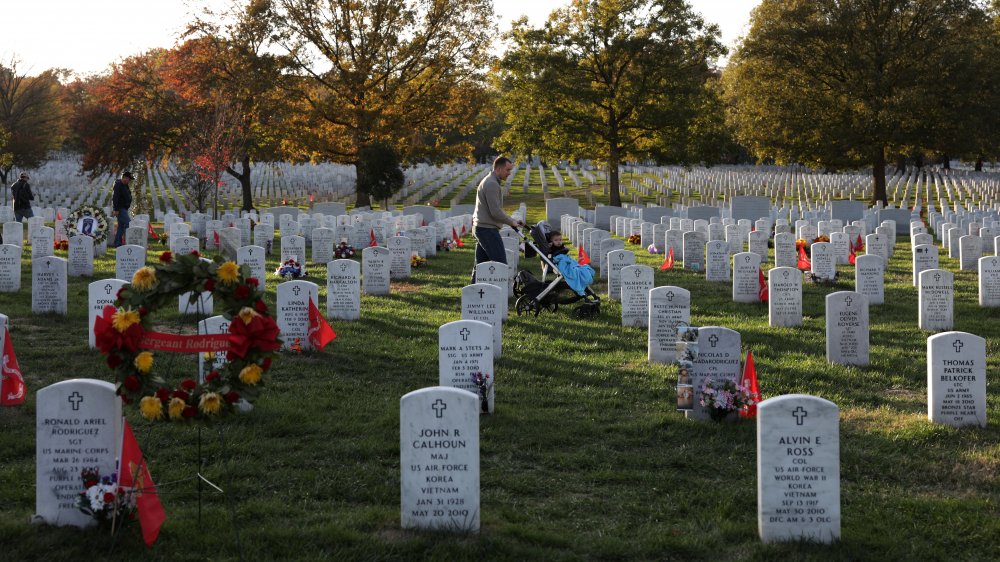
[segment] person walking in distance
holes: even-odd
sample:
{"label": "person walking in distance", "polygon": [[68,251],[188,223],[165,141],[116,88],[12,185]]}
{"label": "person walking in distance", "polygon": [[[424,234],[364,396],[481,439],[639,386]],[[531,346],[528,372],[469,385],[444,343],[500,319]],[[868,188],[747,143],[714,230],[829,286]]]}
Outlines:
{"label": "person walking in distance", "polygon": [[27,173],[21,173],[18,181],[11,186],[12,196],[12,203],[16,221],[25,222],[25,219],[33,217],[33,212],[31,206],[31,202],[34,198],[28,182],[29,176]]}
{"label": "person walking in distance", "polygon": [[133,178],[132,174],[128,171],[124,171],[121,175],[120,179],[116,180],[113,188],[112,207],[112,216],[117,217],[117,228],[113,243],[114,248],[125,244],[125,234],[128,228],[130,221],[129,209],[132,203],[132,195],[129,188],[129,184]]}
{"label": "person walking in distance", "polygon": [[[505,225],[515,228],[524,226],[524,221],[508,216],[503,209],[503,194],[501,185],[510,175],[514,165],[511,160],[502,156],[495,159],[491,173],[480,182],[477,188],[475,209],[473,215],[473,232],[476,239],[475,264],[491,261],[507,264],[506,251],[499,230]],[[473,268],[472,282],[475,283],[475,268]]]}

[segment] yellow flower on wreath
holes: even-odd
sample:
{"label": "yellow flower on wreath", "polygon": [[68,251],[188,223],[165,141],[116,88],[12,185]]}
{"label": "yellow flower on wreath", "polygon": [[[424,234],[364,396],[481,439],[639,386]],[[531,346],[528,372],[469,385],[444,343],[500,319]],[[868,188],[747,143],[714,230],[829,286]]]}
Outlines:
{"label": "yellow flower on wreath", "polygon": [[155,287],[157,283],[156,270],[151,267],[147,266],[141,268],[135,272],[132,281],[132,286],[139,291],[144,292],[148,291]]}
{"label": "yellow flower on wreath", "polygon": [[148,351],[143,351],[137,355],[134,361],[134,365],[140,373],[145,374],[149,372],[153,364],[153,354]]}
{"label": "yellow flower on wreath", "polygon": [[251,363],[242,369],[239,376],[240,381],[248,385],[255,385],[260,381],[262,374],[261,368],[255,363]]}
{"label": "yellow flower on wreath", "polygon": [[140,322],[140,315],[138,311],[127,308],[119,308],[112,318],[112,325],[114,329],[120,333],[124,333],[129,328],[135,324]]}
{"label": "yellow flower on wreath", "polygon": [[238,316],[244,323],[248,325],[252,322],[255,317],[260,315],[256,311],[249,307],[243,307],[239,313]]}
{"label": "yellow flower on wreath", "polygon": [[206,414],[217,414],[221,411],[222,401],[220,396],[218,393],[210,392],[201,395],[199,403],[199,409]]}
{"label": "yellow flower on wreath", "polygon": [[238,265],[230,260],[220,265],[217,271],[217,276],[220,282],[224,284],[231,285],[237,283],[240,277],[240,269]]}
{"label": "yellow flower on wreath", "polygon": [[168,411],[170,419],[176,420],[182,418],[184,410],[186,406],[186,402],[182,399],[178,397],[173,397],[168,406]]}
{"label": "yellow flower on wreath", "polygon": [[146,396],[141,399],[140,404],[140,413],[148,420],[153,421],[161,419],[164,415],[163,411],[162,402],[154,396]]}

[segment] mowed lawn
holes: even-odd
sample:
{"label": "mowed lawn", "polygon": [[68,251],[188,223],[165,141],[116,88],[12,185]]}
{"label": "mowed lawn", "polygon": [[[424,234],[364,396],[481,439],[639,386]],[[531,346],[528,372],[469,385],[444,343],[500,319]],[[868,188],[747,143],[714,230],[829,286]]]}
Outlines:
{"label": "mowed lawn", "polygon": [[[956,272],[955,328],[987,338],[990,427],[957,429],[928,423],[926,416],[926,334],[917,329],[917,291],[910,285],[910,246],[901,239],[886,276],[886,304],[871,308],[871,366],[863,368],[828,365],[825,360],[824,295],[853,288],[853,266],[840,266],[841,280],[835,288],[805,284],[802,328],[768,328],[766,304],[732,304],[730,284],[706,283],[702,274],[679,270],[656,273],[656,286],[677,285],[692,291],[692,324],[725,326],[741,332],[744,351],[752,348],[765,398],[793,392],[830,398],[841,410],[842,540],[834,545],[761,544],[757,536],[755,424],[691,422],[675,411],[676,368],[646,362],[646,331],[620,327],[620,306],[605,300],[600,317],[578,321],[566,310],[534,317],[512,317],[504,328],[504,356],[496,362],[497,414],[481,417],[481,534],[474,536],[400,530],[399,399],[406,392],[437,384],[437,327],[460,317],[459,290],[468,280],[473,260],[472,246],[433,257],[407,281],[394,282],[391,297],[362,297],[362,321],[332,323],[339,337],[323,353],[283,354],[265,379],[267,386],[253,413],[202,429],[203,473],[227,491],[226,497],[205,489],[200,520],[194,476],[199,469],[197,426],[144,422],[132,407],[126,410],[161,492],[168,519],[154,548],[147,551],[135,524],[116,540],[106,534],[28,524],[34,509],[35,391],[74,376],[111,380],[101,355],[87,349],[87,280],[70,279],[68,317],[30,313],[30,262],[24,260],[22,292],[0,295],[0,311],[12,317],[11,335],[30,391],[27,404],[0,412],[0,559],[50,561],[92,559],[195,560],[445,560],[539,559],[750,560],[1000,560],[1000,310],[977,307],[975,272],[959,272],[956,261],[942,256],[942,266]],[[158,355],[161,366],[170,362],[174,381],[196,373],[194,358]],[[320,308],[325,310],[325,266],[310,266],[310,279],[320,285]],[[95,263],[96,278],[114,276],[111,254]],[[662,259],[635,248],[641,263],[657,267]],[[165,329],[183,324],[171,311],[161,314]],[[533,221],[540,218],[541,206],[530,202]],[[278,279],[268,277],[270,305]],[[521,260],[537,273],[537,260]]]}

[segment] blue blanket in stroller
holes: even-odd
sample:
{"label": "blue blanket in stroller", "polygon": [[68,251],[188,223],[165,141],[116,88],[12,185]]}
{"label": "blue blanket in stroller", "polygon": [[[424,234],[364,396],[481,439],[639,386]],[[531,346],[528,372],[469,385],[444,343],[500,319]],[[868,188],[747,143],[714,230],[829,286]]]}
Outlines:
{"label": "blue blanket in stroller", "polygon": [[555,255],[553,259],[564,279],[571,289],[581,296],[585,295],[586,289],[593,281],[595,273],[593,268],[588,265],[580,265],[568,255],[565,254]]}

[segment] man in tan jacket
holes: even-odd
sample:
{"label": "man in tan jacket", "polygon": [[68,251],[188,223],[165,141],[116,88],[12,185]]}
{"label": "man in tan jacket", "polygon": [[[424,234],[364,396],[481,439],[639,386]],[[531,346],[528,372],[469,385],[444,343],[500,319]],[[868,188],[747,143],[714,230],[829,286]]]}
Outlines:
{"label": "man in tan jacket", "polygon": [[[501,183],[509,177],[513,168],[512,160],[501,156],[494,161],[492,172],[481,181],[477,188],[476,204],[473,216],[473,231],[477,241],[475,257],[476,264],[488,261],[494,261],[506,264],[506,251],[499,231],[505,224],[515,228],[524,226],[524,222],[509,216],[503,211],[503,194]],[[475,283],[475,271],[471,281]]]}

